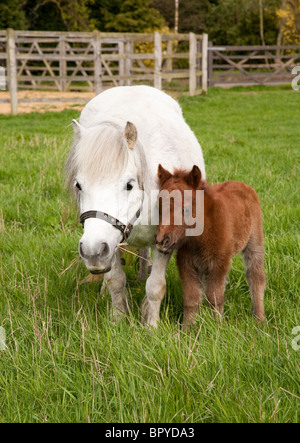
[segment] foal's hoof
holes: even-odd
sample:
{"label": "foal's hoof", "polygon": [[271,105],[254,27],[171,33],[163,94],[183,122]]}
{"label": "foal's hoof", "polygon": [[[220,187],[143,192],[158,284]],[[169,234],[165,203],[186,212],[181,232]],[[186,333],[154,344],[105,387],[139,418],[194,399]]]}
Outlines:
{"label": "foal's hoof", "polygon": [[262,324],[267,322],[267,320],[265,316],[266,315],[259,315],[259,316],[255,314],[254,315],[255,320],[258,324]]}
{"label": "foal's hoof", "polygon": [[150,329],[151,328],[157,329],[158,327],[158,320],[154,318],[152,311],[151,313],[151,308],[148,300],[146,296],[142,302],[141,311],[141,322],[143,326]]}

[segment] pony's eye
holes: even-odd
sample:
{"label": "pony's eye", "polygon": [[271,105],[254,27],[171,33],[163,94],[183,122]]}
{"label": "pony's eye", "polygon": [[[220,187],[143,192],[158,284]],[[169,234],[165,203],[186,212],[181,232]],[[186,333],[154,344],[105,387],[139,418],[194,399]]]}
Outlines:
{"label": "pony's eye", "polygon": [[182,213],[184,215],[189,214],[189,208],[185,207],[187,208],[183,208]]}
{"label": "pony's eye", "polygon": [[76,187],[80,192],[82,190],[81,186],[77,181],[75,185]]}
{"label": "pony's eye", "polygon": [[131,191],[133,189],[133,185],[129,182],[128,184],[127,182],[126,189],[127,191]]}

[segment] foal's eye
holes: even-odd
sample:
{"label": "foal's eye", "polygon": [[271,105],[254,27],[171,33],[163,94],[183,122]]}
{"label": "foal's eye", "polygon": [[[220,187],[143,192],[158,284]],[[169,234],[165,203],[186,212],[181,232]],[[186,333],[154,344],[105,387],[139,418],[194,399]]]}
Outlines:
{"label": "foal's eye", "polygon": [[184,215],[189,214],[190,210],[189,212],[189,208],[183,208],[182,213]]}
{"label": "foal's eye", "polygon": [[131,191],[133,188],[133,183],[132,185],[129,181],[129,183],[127,183],[126,188],[127,191]]}
{"label": "foal's eye", "polygon": [[80,192],[82,190],[81,186],[77,181],[75,185],[76,187]]}

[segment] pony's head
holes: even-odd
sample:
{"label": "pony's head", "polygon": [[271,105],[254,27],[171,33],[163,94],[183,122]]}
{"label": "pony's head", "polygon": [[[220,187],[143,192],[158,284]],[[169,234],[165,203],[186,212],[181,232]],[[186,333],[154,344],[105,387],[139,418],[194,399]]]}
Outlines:
{"label": "pony's head", "polygon": [[123,226],[127,226],[141,207],[142,199],[141,167],[137,153],[138,137],[136,127],[128,121],[125,128],[115,122],[103,122],[96,126],[87,129],[81,126],[77,121],[73,121],[75,133],[75,141],[67,162],[66,168],[69,186],[75,192],[80,212],[83,216],[84,233],[79,243],[79,253],[89,271],[93,273],[104,273],[110,270],[114,259],[117,246],[122,240],[124,236],[121,230],[116,228],[117,221]]}
{"label": "pony's head", "polygon": [[203,206],[197,196],[197,191],[204,189],[204,182],[200,180],[202,178],[200,169],[195,164],[191,171],[177,170],[172,174],[160,165],[158,166],[158,178],[161,189],[159,195],[159,224],[155,238],[156,246],[162,253],[168,253],[172,251],[180,241],[184,240],[189,233],[199,220],[199,210],[203,210]]}

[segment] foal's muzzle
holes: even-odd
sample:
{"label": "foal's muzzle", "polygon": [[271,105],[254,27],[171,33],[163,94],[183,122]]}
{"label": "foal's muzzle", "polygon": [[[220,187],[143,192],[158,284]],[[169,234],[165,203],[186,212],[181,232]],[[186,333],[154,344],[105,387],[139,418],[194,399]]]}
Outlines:
{"label": "foal's muzzle", "polygon": [[162,238],[159,237],[161,236],[155,235],[154,240],[155,240],[156,248],[162,253],[167,254],[171,253],[174,249],[176,245],[176,243],[172,243],[171,238],[167,235],[166,235]]}

